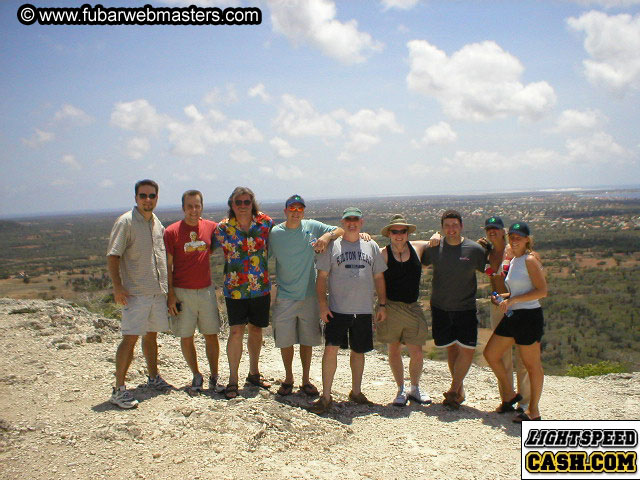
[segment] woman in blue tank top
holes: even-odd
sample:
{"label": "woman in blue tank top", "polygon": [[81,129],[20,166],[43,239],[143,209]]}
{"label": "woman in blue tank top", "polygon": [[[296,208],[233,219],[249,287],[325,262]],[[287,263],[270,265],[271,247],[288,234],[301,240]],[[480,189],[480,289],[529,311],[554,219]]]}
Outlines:
{"label": "woman in blue tank top", "polygon": [[547,287],[541,264],[538,258],[531,254],[532,244],[529,227],[523,221],[512,224],[509,230],[509,242],[513,255],[505,282],[509,292],[492,297],[492,302],[500,307],[504,315],[485,347],[484,356],[497,377],[502,395],[502,406],[506,409],[521,400],[521,395],[513,391],[513,387],[501,358],[506,351],[515,343],[529,375],[531,390],[530,402],[527,410],[519,413],[513,421],[518,423],[524,420],[540,420],[539,404],[543,383],[540,342],[543,334],[543,315],[539,300],[547,295]]}

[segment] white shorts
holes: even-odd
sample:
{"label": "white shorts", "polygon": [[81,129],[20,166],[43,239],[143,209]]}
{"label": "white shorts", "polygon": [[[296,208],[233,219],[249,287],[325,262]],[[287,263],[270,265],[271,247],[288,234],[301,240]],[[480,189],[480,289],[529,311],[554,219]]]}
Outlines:
{"label": "white shorts", "polygon": [[195,332],[196,324],[200,333],[205,335],[216,334],[220,333],[220,321],[215,289],[216,288],[212,285],[202,289],[195,289],[173,288],[178,302],[181,302],[181,311],[179,311],[178,316],[170,318],[171,329],[175,336],[184,338],[193,336]]}
{"label": "white shorts", "polygon": [[168,318],[167,299],[166,295],[162,294],[156,295],[132,295],[127,297],[127,304],[122,311],[121,331],[123,335],[143,335],[149,332],[163,332],[169,330]]}
{"label": "white shorts", "polygon": [[317,346],[322,344],[322,335],[316,296],[310,296],[302,300],[295,300],[277,297],[276,301],[273,307],[272,322],[272,326],[275,345],[278,348],[285,348],[297,344],[308,346]]}

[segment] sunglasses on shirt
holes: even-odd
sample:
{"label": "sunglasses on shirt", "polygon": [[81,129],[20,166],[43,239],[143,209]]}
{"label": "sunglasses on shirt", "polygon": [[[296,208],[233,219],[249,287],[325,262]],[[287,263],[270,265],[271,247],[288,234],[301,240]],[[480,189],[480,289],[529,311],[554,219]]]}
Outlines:
{"label": "sunglasses on shirt", "polygon": [[287,209],[292,212],[302,212],[304,211],[304,207],[301,207],[289,206]]}
{"label": "sunglasses on shirt", "polygon": [[252,204],[252,200],[248,199],[244,199],[246,200],[234,200],[234,202],[235,206],[239,206],[237,207],[244,205],[244,206],[248,206]]}
{"label": "sunglasses on shirt", "polygon": [[140,199],[144,200],[148,198],[151,199],[155,199],[157,196],[157,194],[155,193],[148,194],[144,193],[139,193],[138,196]]}
{"label": "sunglasses on shirt", "polygon": [[408,229],[394,230],[396,229],[389,229],[390,233],[395,235],[399,235],[407,233]]}

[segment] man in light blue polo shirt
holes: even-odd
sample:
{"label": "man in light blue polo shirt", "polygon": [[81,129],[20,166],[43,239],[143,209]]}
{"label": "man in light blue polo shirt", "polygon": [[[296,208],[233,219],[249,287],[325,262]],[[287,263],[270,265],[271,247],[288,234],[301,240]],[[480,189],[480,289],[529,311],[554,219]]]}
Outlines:
{"label": "man in light blue polo shirt", "polygon": [[305,201],[298,195],[293,195],[287,199],[284,210],[286,221],[273,227],[269,237],[269,256],[275,259],[276,271],[277,295],[273,310],[272,325],[276,348],[280,348],[285,369],[285,378],[278,391],[279,396],[292,394],[294,382],[292,367],[295,343],[300,345],[300,356],[303,369],[301,391],[310,396],[318,396],[318,389],[310,382],[309,375],[313,346],[321,345],[322,337],[315,288],[316,272],[314,262],[316,253],[322,253],[330,241],[344,234],[342,228],[327,225],[315,220],[304,219]]}

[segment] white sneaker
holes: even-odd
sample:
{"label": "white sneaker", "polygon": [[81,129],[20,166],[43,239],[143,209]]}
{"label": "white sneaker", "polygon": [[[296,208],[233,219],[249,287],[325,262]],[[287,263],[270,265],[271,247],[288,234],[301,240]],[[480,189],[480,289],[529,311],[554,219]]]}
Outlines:
{"label": "white sneaker", "polygon": [[127,388],[123,385],[117,389],[114,387],[109,402],[121,408],[126,409],[136,408],[139,402],[134,398],[130,392],[125,389]]}
{"label": "white sneaker", "polygon": [[405,406],[408,400],[408,396],[406,391],[403,387],[402,389],[398,391],[397,395],[394,400],[393,403],[394,406]]}
{"label": "white sneaker", "polygon": [[409,393],[408,398],[421,404],[429,404],[433,402],[430,396],[424,393],[420,392],[419,386],[415,385],[412,385]]}

